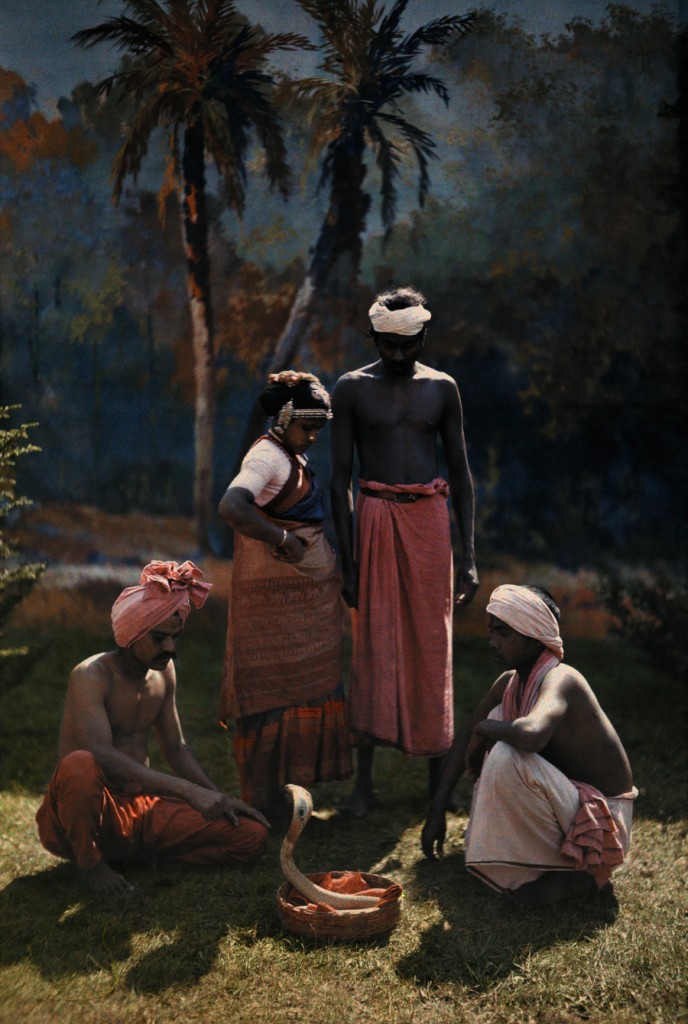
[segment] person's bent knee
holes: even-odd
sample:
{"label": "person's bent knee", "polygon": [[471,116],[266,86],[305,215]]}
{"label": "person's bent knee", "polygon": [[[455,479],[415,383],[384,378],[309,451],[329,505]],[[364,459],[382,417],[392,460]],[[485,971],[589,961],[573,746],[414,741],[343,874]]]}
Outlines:
{"label": "person's bent knee", "polygon": [[267,846],[268,834],[268,829],[260,823],[251,819],[242,819],[240,827],[242,831],[242,843],[232,851],[232,860],[245,865],[251,865],[257,862],[263,855]]}
{"label": "person's bent knee", "polygon": [[518,758],[522,756],[514,747],[504,741],[497,741],[490,750],[489,757],[486,762],[497,767],[507,767],[515,762]]}
{"label": "person's bent knee", "polygon": [[71,752],[61,759],[55,771],[54,781],[61,790],[65,786],[71,789],[81,789],[96,779],[101,784],[105,784],[105,776],[94,755],[89,750],[77,750]]}
{"label": "person's bent knee", "polygon": [[56,769],[57,776],[74,773],[79,775],[88,773],[99,767],[95,757],[92,752],[84,749],[80,749],[71,752],[63,757],[59,762]]}

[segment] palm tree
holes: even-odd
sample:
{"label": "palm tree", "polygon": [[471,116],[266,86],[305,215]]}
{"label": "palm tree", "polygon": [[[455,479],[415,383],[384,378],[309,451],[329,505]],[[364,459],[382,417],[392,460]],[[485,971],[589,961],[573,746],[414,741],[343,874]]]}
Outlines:
{"label": "palm tree", "polygon": [[264,169],[271,188],[276,185],[285,197],[291,178],[273,94],[274,79],[266,68],[267,58],[278,49],[313,48],[304,37],[291,33],[265,34],[249,26],[231,0],[124,0],[124,14],[74,34],[73,41],[84,49],[104,42],[115,46],[126,58],[119,71],[98,84],[99,94],[133,102],[134,114],[125,125],[124,140],[112,164],[113,198],[118,202],[127,175],[136,179],[153,133],[163,128],[170,140],[171,163],[181,203],[195,372],[195,446],[194,505],[199,543],[208,548],[212,496],[213,437],[215,413],[215,359],[206,204],[206,158],[211,157],[222,179],[228,205],[240,215],[245,208],[247,175],[246,160],[253,131],[265,153]]}
{"label": "palm tree", "polygon": [[[272,373],[291,365],[307,332],[318,297],[324,293],[340,297],[350,295],[360,268],[363,235],[371,201],[364,189],[367,150],[371,152],[379,168],[382,223],[388,236],[395,221],[398,178],[408,151],[412,152],[418,167],[418,202],[422,207],[429,188],[429,161],[436,157],[434,141],[426,131],[409,120],[400,104],[409,94],[437,94],[447,106],[450,98],[444,81],[414,67],[424,47],[441,46],[457,33],[466,35],[475,20],[475,14],[441,17],[405,34],[400,25],[410,0],[394,0],[388,13],[377,0],[296,0],[299,6],[314,19],[323,38],[320,76],[299,80],[291,89],[297,97],[311,100],[313,113],[311,153],[323,153],[319,187],[329,187],[329,203],[306,273],[268,367]],[[244,452],[259,430],[262,418],[258,408],[253,413],[241,448]]]}

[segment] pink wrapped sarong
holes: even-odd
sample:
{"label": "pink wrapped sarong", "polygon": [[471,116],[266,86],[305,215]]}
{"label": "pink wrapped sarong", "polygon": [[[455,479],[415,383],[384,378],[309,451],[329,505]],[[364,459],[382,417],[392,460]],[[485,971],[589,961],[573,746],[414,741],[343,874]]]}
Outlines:
{"label": "pink wrapped sarong", "polygon": [[359,486],[365,490],[417,494],[417,501],[398,502],[386,497],[377,498],[359,491],[356,508],[356,559],[359,570],[358,610],[353,612],[353,652],[350,691],[350,719],[353,732],[416,755],[435,756],[445,753],[453,741],[452,644],[452,553],[447,505],[448,485],[438,478],[426,484],[400,485],[361,481]]}

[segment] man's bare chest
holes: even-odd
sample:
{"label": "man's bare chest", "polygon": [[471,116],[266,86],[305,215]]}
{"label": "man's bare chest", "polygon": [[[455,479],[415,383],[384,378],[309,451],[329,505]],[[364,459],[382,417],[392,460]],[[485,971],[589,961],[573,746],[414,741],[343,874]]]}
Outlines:
{"label": "man's bare chest", "polygon": [[113,688],[106,702],[106,709],[113,734],[130,735],[149,731],[158,721],[163,705],[165,691],[164,684],[157,681],[142,688],[124,685]]}
{"label": "man's bare chest", "polygon": [[356,419],[359,426],[366,430],[387,430],[410,429],[416,432],[421,431],[436,432],[440,423],[443,407],[442,397],[435,388],[428,386],[429,382],[418,382],[398,383],[393,385],[380,381],[371,381],[361,395],[356,410]]}

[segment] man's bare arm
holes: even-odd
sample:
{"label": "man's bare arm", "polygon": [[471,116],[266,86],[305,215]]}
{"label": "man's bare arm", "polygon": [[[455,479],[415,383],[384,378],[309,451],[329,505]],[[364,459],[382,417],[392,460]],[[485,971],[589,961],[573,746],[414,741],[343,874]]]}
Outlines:
{"label": "man's bare arm", "polygon": [[[93,754],[112,787],[130,793],[143,792],[153,795],[184,800],[207,818],[218,818],[225,815],[236,823],[235,807],[240,801],[232,801],[214,788],[200,768],[200,775],[206,782],[175,776],[155,770],[115,747],[105,702],[108,690],[108,682],[103,673],[92,666],[84,667],[80,666],[70,674],[64,713],[69,718],[72,749],[87,749]],[[166,685],[173,676],[174,668],[171,664],[165,671]],[[259,812],[248,809],[254,817],[266,824]]]}
{"label": "man's bare arm", "polygon": [[194,800],[185,799],[208,819],[218,819],[226,816],[234,825],[238,825],[238,815],[249,816],[269,827],[269,823],[260,812],[241,801],[230,797],[222,792],[203,770],[184,738],[176,704],[176,674],[173,664],[168,667],[169,683],[160,716],[155,726],[156,737],[162,753],[178,777],[207,792],[207,794],[194,792]]}
{"label": "man's bare arm", "polygon": [[163,755],[176,775],[193,783],[218,793],[220,789],[209,778],[202,769],[184,738],[176,704],[176,681],[173,675],[171,683],[168,687],[162,709],[155,727],[156,738]]}
{"label": "man's bare arm", "polygon": [[439,785],[431,803],[426,821],[422,831],[421,843],[424,854],[430,859],[436,859],[442,854],[444,839],[446,832],[446,810],[452,791],[468,766],[466,761],[476,725],[484,719],[501,702],[504,690],[512,673],[504,673],[498,678],[470,716],[466,724],[458,729],[446,762]]}
{"label": "man's bare arm", "polygon": [[455,601],[459,605],[466,604],[471,601],[478,587],[478,580],[475,558],[474,525],[474,490],[467,457],[463,425],[463,412],[458,388],[454,381],[446,381],[447,398],[440,423],[439,431],[446,457],[452,505],[462,547],[462,555],[457,572]]}
{"label": "man's bare arm", "polygon": [[342,377],[332,391],[332,403],[333,417],[331,427],[331,501],[333,520],[337,537],[343,580],[342,594],[350,607],[356,607],[358,595],[358,577],[354,554],[354,533],[352,483],[355,436],[352,387],[356,385]]}
{"label": "man's bare arm", "polygon": [[525,753],[537,753],[546,747],[561,723],[568,709],[567,688],[567,677],[561,669],[555,669],[549,673],[542,684],[538,700],[530,714],[516,719],[510,722],[501,722],[490,720],[480,721],[475,728],[476,733],[492,742],[503,741]]}

